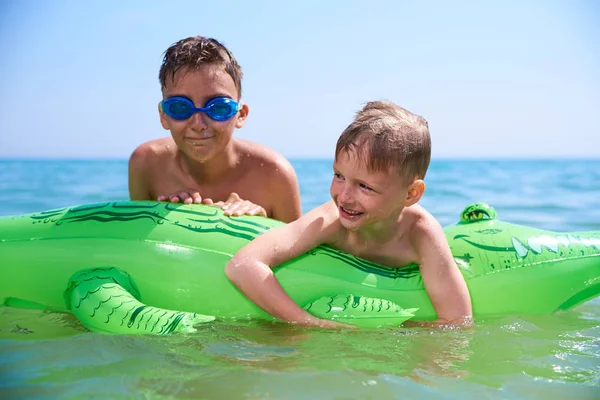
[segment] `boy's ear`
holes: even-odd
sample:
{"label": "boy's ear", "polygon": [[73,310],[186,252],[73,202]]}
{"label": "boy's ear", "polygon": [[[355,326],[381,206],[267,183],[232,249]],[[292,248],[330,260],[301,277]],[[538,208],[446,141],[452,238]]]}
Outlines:
{"label": "boy's ear", "polygon": [[161,102],[159,102],[158,105],[158,109],[160,121],[163,128],[163,129],[168,130],[169,130],[169,128],[167,118],[162,109]]}
{"label": "boy's ear", "polygon": [[409,185],[405,200],[405,207],[411,206],[419,201],[424,193],[425,189],[425,184],[423,180],[417,179],[410,185]]}
{"label": "boy's ear", "polygon": [[249,108],[248,106],[244,101],[241,105],[235,126],[237,128],[242,128],[249,113]]}

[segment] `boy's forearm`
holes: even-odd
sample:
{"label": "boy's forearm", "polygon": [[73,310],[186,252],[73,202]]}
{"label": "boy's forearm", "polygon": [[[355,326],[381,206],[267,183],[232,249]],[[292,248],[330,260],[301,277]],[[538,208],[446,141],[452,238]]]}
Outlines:
{"label": "boy's forearm", "polygon": [[284,290],[279,283],[271,270],[266,264],[256,261],[241,263],[234,258],[227,264],[225,272],[228,277],[239,290],[262,309],[274,317],[283,321],[310,325],[317,324],[318,319],[308,313],[297,305]]}

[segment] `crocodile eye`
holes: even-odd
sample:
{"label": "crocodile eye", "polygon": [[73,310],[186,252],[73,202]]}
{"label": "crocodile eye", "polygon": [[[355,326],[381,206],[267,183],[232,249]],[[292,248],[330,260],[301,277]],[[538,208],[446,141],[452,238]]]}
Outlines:
{"label": "crocodile eye", "polygon": [[467,216],[469,220],[480,220],[485,216],[486,216],[488,220],[489,218],[490,220],[488,212],[478,210],[476,211],[469,212]]}
{"label": "crocodile eye", "polygon": [[485,203],[475,203],[466,207],[463,211],[460,216],[460,223],[471,223],[480,221],[485,220],[491,220],[496,219],[496,212],[494,208]]}

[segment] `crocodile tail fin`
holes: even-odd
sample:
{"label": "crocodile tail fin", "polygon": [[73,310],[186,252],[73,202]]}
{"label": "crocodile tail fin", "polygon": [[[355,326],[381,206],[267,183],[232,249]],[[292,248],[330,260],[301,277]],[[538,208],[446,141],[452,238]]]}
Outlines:
{"label": "crocodile tail fin", "polygon": [[163,309],[147,305],[141,302],[141,297],[137,287],[129,274],[117,268],[111,267],[101,267],[79,271],[70,278],[67,289],[64,294],[66,306],[81,322],[85,326],[92,331],[121,334],[152,334],[163,335],[173,333],[188,333],[196,331],[195,326],[202,323],[213,321],[216,317],[187,312]]}

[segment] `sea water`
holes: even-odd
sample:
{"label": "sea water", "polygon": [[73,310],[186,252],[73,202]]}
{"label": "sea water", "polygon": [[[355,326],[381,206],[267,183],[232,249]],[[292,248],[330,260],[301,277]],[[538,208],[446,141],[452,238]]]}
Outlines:
{"label": "sea water", "polygon": [[[87,331],[71,315],[0,307],[0,398],[86,399],[90,398],[197,399],[501,399],[542,398],[547,399],[600,398],[600,297],[568,311],[543,316],[520,315],[477,319],[473,329],[459,331],[395,328],[344,332],[310,329],[260,321],[217,322],[201,327],[195,334],[164,337],[104,335]],[[462,209],[471,202],[484,201],[495,207],[500,220],[551,230],[564,231],[600,230],[600,160],[434,160],[426,178],[427,190],[421,202],[444,226],[456,222]],[[0,160],[0,215],[20,214],[73,205],[127,199],[127,161],[121,160]],[[291,160],[300,181],[303,213],[328,200],[332,175],[331,160]]]}

